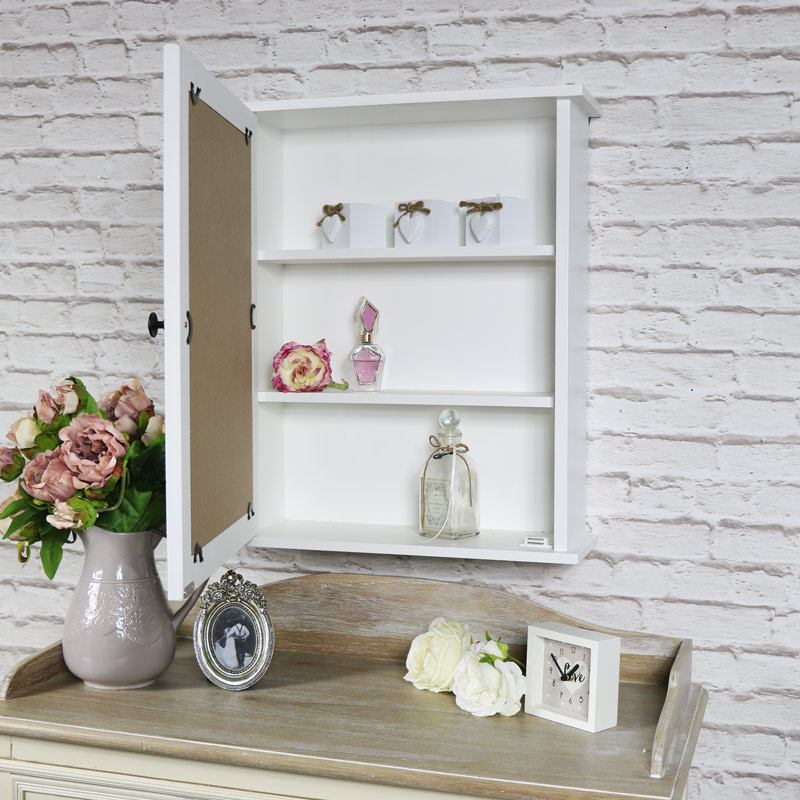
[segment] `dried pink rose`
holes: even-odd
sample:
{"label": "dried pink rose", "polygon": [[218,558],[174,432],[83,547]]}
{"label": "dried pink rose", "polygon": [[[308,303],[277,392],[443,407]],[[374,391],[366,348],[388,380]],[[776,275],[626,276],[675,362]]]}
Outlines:
{"label": "dried pink rose", "polygon": [[20,474],[24,466],[25,462],[24,458],[18,449],[14,448],[0,447],[0,478],[7,482],[17,478]]}
{"label": "dried pink rose", "polygon": [[133,436],[137,430],[140,413],[144,411],[151,418],[154,414],[154,407],[152,401],[145,393],[138,377],[133,382],[132,386],[124,385],[115,391],[103,394],[98,403],[98,407],[108,415],[115,423],[118,429],[129,436]]}
{"label": "dried pink rose", "polygon": [[72,474],[76,488],[99,488],[105,485],[113,473],[118,461],[127,453],[128,445],[123,435],[112,422],[104,419],[98,414],[83,413],[74,418],[69,425],[61,429],[58,434],[62,442],[61,449],[62,453],[61,458]]}
{"label": "dried pink rose", "polygon": [[35,446],[35,438],[41,431],[35,419],[30,415],[20,419],[13,423],[10,430],[7,435],[7,438],[21,449],[27,449]]}
{"label": "dried pink rose", "polygon": [[49,503],[66,500],[76,493],[73,476],[62,460],[62,447],[36,454],[26,465],[21,476],[21,484],[24,490],[32,497]]}
{"label": "dried pink rose", "polygon": [[327,349],[324,338],[313,345],[301,345],[295,342],[285,343],[276,354],[273,360],[273,369],[272,384],[275,389],[282,392],[320,392],[333,380],[330,362],[331,352]]}
{"label": "dried pink rose", "polygon": [[146,429],[141,438],[142,443],[148,447],[151,443],[151,442],[163,433],[165,429],[164,426],[165,421],[163,415],[154,415],[148,422]]}
{"label": "dried pink rose", "polygon": [[66,379],[59,384],[56,388],[56,394],[57,400],[62,409],[62,413],[67,415],[75,413],[79,404],[79,397],[74,388],[75,384],[72,380]]}
{"label": "dried pink rose", "polygon": [[34,406],[35,415],[37,419],[41,424],[48,425],[53,422],[59,414],[59,408],[54,399],[48,392],[39,389],[39,396],[37,401]]}
{"label": "dried pink rose", "polygon": [[64,530],[80,527],[82,522],[80,512],[66,502],[56,502],[52,514],[46,516],[46,520],[52,527]]}

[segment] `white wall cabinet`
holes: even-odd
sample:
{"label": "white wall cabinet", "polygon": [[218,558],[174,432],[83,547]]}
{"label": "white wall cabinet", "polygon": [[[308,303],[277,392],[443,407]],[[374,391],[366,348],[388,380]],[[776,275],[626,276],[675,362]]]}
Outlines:
{"label": "white wall cabinet", "polygon": [[[243,105],[178,46],[165,48],[165,319],[168,439],[169,595],[175,600],[242,546],[577,564],[595,543],[585,526],[585,342],[588,124],[599,108],[587,92],[575,86],[267,102]],[[534,239],[530,246],[321,250],[316,222],[324,203],[367,202],[386,207],[388,243],[393,203],[429,197],[456,201],[495,194],[532,199]],[[481,535],[456,542],[424,540],[417,533],[418,475],[441,409],[457,407],[465,440],[481,471]],[[341,376],[355,336],[351,319],[362,294],[382,311],[378,342],[388,356],[380,393],[337,392],[280,394],[270,384],[272,356],[285,341],[312,343],[324,337],[333,355],[334,378]],[[546,537],[545,547],[522,547],[526,534]]]}

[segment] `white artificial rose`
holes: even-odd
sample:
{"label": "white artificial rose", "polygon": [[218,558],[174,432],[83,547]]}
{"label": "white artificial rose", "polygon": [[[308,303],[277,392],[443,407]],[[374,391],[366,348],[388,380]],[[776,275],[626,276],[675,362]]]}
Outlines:
{"label": "white artificial rose", "polygon": [[[458,706],[473,715],[482,717],[491,716],[498,713],[504,716],[512,716],[521,710],[520,700],[525,689],[525,680],[519,666],[512,662],[502,660],[502,652],[495,641],[476,643],[469,648],[455,670],[452,689]],[[480,661],[484,655],[498,656],[493,662]]]}
{"label": "white artificial rose", "polygon": [[19,449],[27,449],[35,446],[34,438],[42,432],[36,421],[31,416],[27,416],[16,421],[11,427],[8,438],[15,442]]}
{"label": "white artificial rose", "polygon": [[403,678],[413,683],[416,688],[437,692],[448,691],[452,688],[453,674],[457,665],[469,648],[471,640],[468,626],[439,617],[431,622],[428,631],[415,637],[410,647],[406,661],[407,673]]}
{"label": "white artificial rose", "polygon": [[164,417],[160,415],[155,415],[149,419],[149,420],[145,431],[140,440],[147,446],[164,431]]}

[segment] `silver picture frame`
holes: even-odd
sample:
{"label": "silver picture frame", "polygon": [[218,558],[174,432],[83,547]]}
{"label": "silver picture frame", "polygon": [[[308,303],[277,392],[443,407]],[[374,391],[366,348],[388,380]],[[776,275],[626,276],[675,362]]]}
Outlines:
{"label": "silver picture frame", "polygon": [[200,599],[200,609],[193,630],[195,656],[201,670],[211,682],[226,690],[239,691],[251,687],[261,679],[270,665],[274,649],[274,628],[267,609],[266,600],[255,584],[246,580],[233,570],[229,570],[219,581],[210,585]]}

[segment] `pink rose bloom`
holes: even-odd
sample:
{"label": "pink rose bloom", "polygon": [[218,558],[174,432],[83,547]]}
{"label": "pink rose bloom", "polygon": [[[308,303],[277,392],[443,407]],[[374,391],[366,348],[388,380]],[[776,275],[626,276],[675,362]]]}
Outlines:
{"label": "pink rose bloom", "polygon": [[39,390],[39,396],[34,408],[36,417],[41,424],[48,425],[59,415],[59,409],[53,397],[47,391]]}
{"label": "pink rose bloom", "polygon": [[66,500],[76,493],[73,476],[62,460],[62,447],[36,454],[26,465],[22,473],[21,484],[25,491],[34,498],[50,503]]}
{"label": "pink rose bloom", "polygon": [[117,428],[130,436],[134,435],[138,426],[139,416],[143,410],[151,418],[154,414],[154,407],[152,401],[144,392],[139,378],[135,378],[132,386],[124,385],[118,390],[102,395],[98,404],[99,409],[105,412],[115,423]]}
{"label": "pink rose bloom", "polygon": [[6,482],[18,477],[25,463],[25,461],[19,450],[15,448],[0,447],[0,478]]}
{"label": "pink rose bloom", "polygon": [[54,528],[65,530],[80,527],[81,521],[79,512],[66,502],[57,502],[54,506],[53,513],[46,516],[46,521]]}
{"label": "pink rose bloom", "polygon": [[331,355],[323,339],[312,345],[301,345],[295,342],[289,342],[283,345],[273,359],[273,369],[272,384],[275,389],[282,392],[320,392],[333,380],[330,362]]}
{"label": "pink rose bloom", "polygon": [[63,462],[73,475],[73,481],[76,488],[101,488],[108,482],[119,460],[127,453],[128,445],[123,435],[112,422],[104,419],[98,414],[82,413],[73,419],[69,425],[61,429],[58,434],[62,442],[60,449]]}
{"label": "pink rose bloom", "polygon": [[77,410],[79,403],[78,393],[74,390],[75,384],[72,380],[66,379],[59,384],[56,388],[57,401],[61,407],[63,414],[72,414]]}

